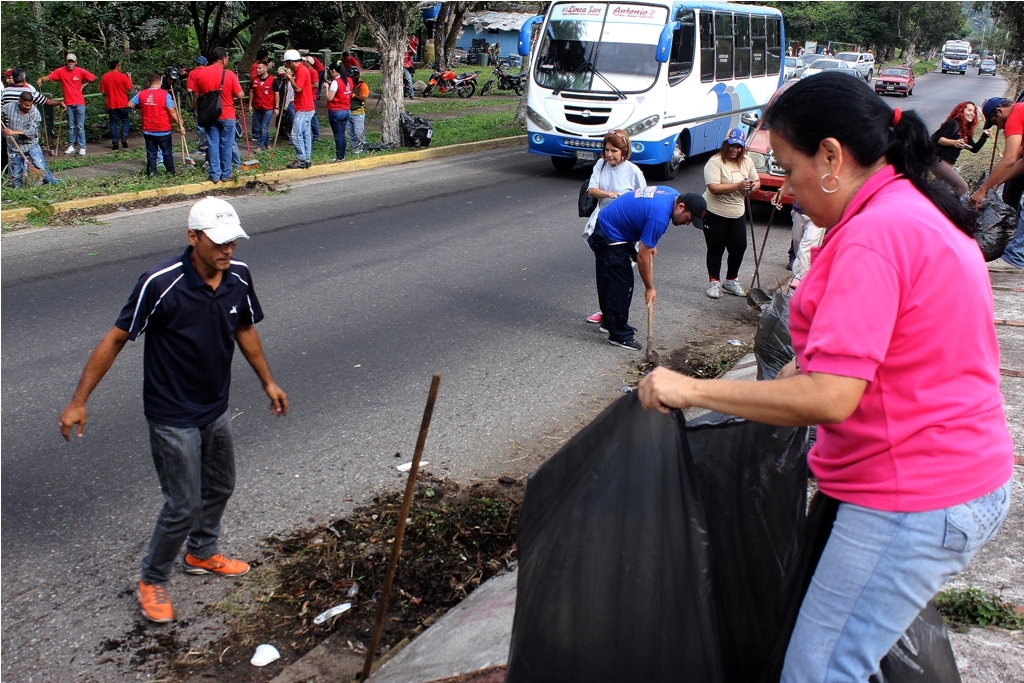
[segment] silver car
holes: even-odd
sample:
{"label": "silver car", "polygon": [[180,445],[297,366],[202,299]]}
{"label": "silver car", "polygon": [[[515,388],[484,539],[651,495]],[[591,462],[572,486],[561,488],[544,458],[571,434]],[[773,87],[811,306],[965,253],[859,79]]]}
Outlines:
{"label": "silver car", "polygon": [[996,76],[996,62],[992,59],[985,59],[980,62],[978,69],[978,75],[988,74],[989,75]]}
{"label": "silver car", "polygon": [[872,53],[842,52],[836,55],[836,59],[841,59],[855,69],[866,82],[870,82],[874,74],[875,61]]}

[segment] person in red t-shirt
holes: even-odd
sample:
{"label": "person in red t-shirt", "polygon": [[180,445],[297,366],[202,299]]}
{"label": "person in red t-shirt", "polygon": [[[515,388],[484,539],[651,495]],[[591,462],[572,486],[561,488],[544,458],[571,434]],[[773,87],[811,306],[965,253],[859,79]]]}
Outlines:
{"label": "person in red t-shirt", "polygon": [[110,64],[110,70],[100,80],[99,90],[104,94],[109,118],[110,134],[112,149],[117,151],[119,139],[123,149],[127,149],[130,130],[130,111],[128,107],[128,96],[133,87],[130,73],[123,73],[120,60],[112,60]]}
{"label": "person in red t-shirt", "polygon": [[362,66],[358,59],[353,55],[347,52],[343,52],[341,61],[343,65],[347,68],[354,67],[361,70]]}
{"label": "person in red t-shirt", "polygon": [[169,174],[175,175],[172,133],[172,124],[177,124],[183,136],[185,127],[176,108],[172,95],[161,87],[161,74],[155,73],[149,77],[149,86],[141,91],[128,102],[128,108],[138,108],[141,112],[143,135],[146,144],[147,160],[147,176],[156,175],[158,151],[162,156],[162,162]]}
{"label": "person in red t-shirt", "polygon": [[[50,81],[57,82],[61,84],[69,122],[69,147],[65,150],[65,154],[74,154],[76,142],[78,146],[78,155],[86,156],[85,115],[86,106],[82,90],[85,84],[96,80],[96,76],[84,69],[77,66],[77,57],[73,54],[69,53],[66,58],[64,66],[53,71],[45,78]],[[44,78],[39,78],[36,86],[41,86]]]}
{"label": "person in red t-shirt", "polygon": [[243,92],[236,74],[227,68],[228,56],[226,49],[217,46],[211,53],[212,63],[199,71],[194,78],[195,93],[200,97],[205,93],[221,90],[221,116],[217,123],[206,128],[208,147],[209,179],[213,182],[232,180],[232,153],[234,145],[234,129],[236,124],[235,99],[243,104]]}
{"label": "person in red t-shirt", "polygon": [[345,160],[346,148],[346,133],[351,114],[351,97],[354,86],[353,81],[347,76],[346,69],[342,63],[338,62],[331,66],[332,82],[327,94],[328,106],[328,116],[335,142],[336,154],[333,162],[341,162]]}
{"label": "person in red t-shirt", "polygon": [[415,93],[414,88],[414,62],[419,43],[417,36],[411,36],[408,40],[408,48],[405,55],[403,64],[404,68],[405,96],[410,99],[414,97]]}
{"label": "person in red t-shirt", "polygon": [[261,49],[256,53],[256,58],[250,69],[250,84],[254,81],[257,75],[258,65],[261,62],[267,63],[269,68],[269,52],[265,49]]}
{"label": "person in red t-shirt", "polygon": [[320,134],[320,129],[318,117],[315,110],[316,103],[320,98],[321,84],[324,83],[323,72],[317,70],[316,64],[320,61],[308,54],[302,57],[302,62],[310,72],[311,84],[314,95],[314,112],[310,122],[311,128],[312,142],[319,140]]}
{"label": "person in red t-shirt", "polygon": [[308,168],[311,164],[311,153],[312,143],[311,122],[315,113],[313,89],[311,78],[312,70],[305,65],[297,50],[288,50],[284,53],[285,75],[292,87],[294,94],[292,105],[294,109],[291,134],[291,141],[296,150],[296,159],[288,168]]}
{"label": "person in red t-shirt", "polygon": [[[989,189],[995,188],[1004,183],[1003,200],[1016,210],[1021,201],[1021,191],[1024,187],[1024,103],[1016,103],[1000,97],[992,97],[983,104],[984,127],[996,126],[1004,131],[1004,146],[1002,158],[991,171],[988,178],[970,198],[977,208]],[[989,263],[989,271],[1020,273],[1024,270],[1024,215],[1022,215],[1014,236],[1007,245],[1001,257]]]}
{"label": "person in red t-shirt", "polygon": [[248,110],[252,117],[252,134],[256,137],[257,152],[269,146],[269,128],[272,118],[279,110],[279,93],[275,92],[274,87],[275,78],[268,71],[268,64],[264,61],[256,63],[257,71],[251,83],[249,106]]}

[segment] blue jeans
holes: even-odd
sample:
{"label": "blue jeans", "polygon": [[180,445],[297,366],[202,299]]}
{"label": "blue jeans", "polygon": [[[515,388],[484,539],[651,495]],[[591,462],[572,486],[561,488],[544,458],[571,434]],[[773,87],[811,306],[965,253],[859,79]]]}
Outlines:
{"label": "blue jeans", "polygon": [[927,512],[905,513],[882,512],[842,502],[832,531],[804,600],[787,651],[781,683],[865,683],[878,669],[882,659],[947,579],[963,570],[977,551],[996,533],[1010,506],[1011,480],[995,491],[963,504]]}
{"label": "blue jeans", "polygon": [[220,520],[236,483],[230,411],[226,411],[210,425],[199,428],[181,428],[160,425],[148,419],[152,455],[164,500],[149,546],[149,551],[141,565],[141,580],[148,583],[166,583],[170,578],[175,560],[187,538],[186,551],[203,560],[218,553],[217,544],[221,531]]}
{"label": "blue jeans", "polygon": [[330,125],[333,133],[336,151],[335,156],[336,159],[344,159],[346,152],[346,137],[347,129],[350,118],[350,110],[332,110],[328,112]]}
{"label": "blue jeans", "polygon": [[291,141],[296,150],[296,156],[297,160],[307,162],[311,160],[311,148],[312,144],[311,135],[311,122],[314,112],[312,111],[295,111],[293,117],[291,135]]}
{"label": "blue jeans", "polygon": [[311,132],[313,141],[319,140],[320,134],[320,127],[318,119],[314,110],[311,117],[310,122]]}
{"label": "blue jeans", "polygon": [[77,144],[80,149],[86,148],[85,122],[86,105],[69,105],[66,107],[69,124],[69,143],[72,147]]}
{"label": "blue jeans", "polygon": [[269,128],[271,120],[273,116],[273,110],[254,109],[252,119],[252,133],[255,137],[257,146],[261,147],[265,147],[269,146]]}
{"label": "blue jeans", "polygon": [[112,143],[116,144],[118,140],[127,139],[130,132],[130,108],[120,108],[118,109],[108,109],[109,125],[110,136]]}
{"label": "blue jeans", "polygon": [[[43,183],[58,183],[46,166],[42,150],[37,142],[27,145],[21,145],[21,149],[30,164],[44,172]],[[13,187],[20,187],[24,184],[26,168],[26,160],[17,150],[12,148],[9,152],[10,173]]]}
{"label": "blue jeans", "polygon": [[143,134],[146,148],[147,162],[147,175],[151,176],[156,175],[158,163],[162,163],[169,174],[175,174],[174,162],[174,158],[172,134],[160,135],[153,135],[149,134],[144,131]]}
{"label": "blue jeans", "polygon": [[208,143],[209,178],[213,181],[229,180],[232,170],[232,152],[235,141],[234,131],[236,119],[220,119],[217,124],[206,128]]}
{"label": "blue jeans", "polygon": [[365,109],[363,113],[351,113],[348,128],[349,140],[353,148],[358,150],[364,143]]}
{"label": "blue jeans", "polygon": [[1008,263],[1019,269],[1024,270],[1024,200],[1022,200],[1020,207],[1020,211],[1018,223],[1013,237],[1007,245],[1001,258]]}

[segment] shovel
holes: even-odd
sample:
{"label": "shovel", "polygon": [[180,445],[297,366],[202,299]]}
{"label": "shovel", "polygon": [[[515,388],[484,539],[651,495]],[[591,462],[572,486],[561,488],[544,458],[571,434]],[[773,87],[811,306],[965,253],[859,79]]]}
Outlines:
{"label": "shovel", "polygon": [[251,145],[246,123],[247,119],[245,113],[244,98],[243,96],[242,105],[242,121],[243,133],[246,143],[248,159],[241,162],[240,167],[242,171],[249,171],[258,168],[260,163],[259,160],[253,159],[251,153]]}
{"label": "shovel", "polygon": [[[756,246],[755,231],[752,218],[752,211],[749,198],[746,198],[746,214],[752,237],[752,246],[754,250],[755,266],[747,296],[747,303],[752,307],[757,308],[771,301],[771,297],[760,288],[759,267],[765,250],[768,237],[777,207],[773,204],[759,254]],[[756,280],[758,287],[753,287]]]}
{"label": "shovel", "polygon": [[653,317],[653,301],[647,305],[647,334],[646,345],[643,357],[643,363],[650,364],[656,366],[660,365],[660,358],[658,353],[654,348]]}
{"label": "shovel", "polygon": [[277,124],[275,130],[275,134],[271,150],[270,158],[268,162],[272,168],[273,161],[276,150],[276,146],[278,138],[280,132],[281,124],[283,117],[284,109],[283,111],[283,107],[279,112],[277,120]]}

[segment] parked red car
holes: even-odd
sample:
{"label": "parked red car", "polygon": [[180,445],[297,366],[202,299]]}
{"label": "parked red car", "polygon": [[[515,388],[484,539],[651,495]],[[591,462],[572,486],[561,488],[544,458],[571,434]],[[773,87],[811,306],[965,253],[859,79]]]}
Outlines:
{"label": "parked red car", "polygon": [[907,96],[912,95],[916,81],[912,69],[908,67],[896,66],[882,68],[874,83],[875,92],[880,95],[886,94]]}
{"label": "parked red car", "polygon": [[[778,191],[782,186],[785,179],[783,170],[773,161],[768,129],[764,124],[763,118],[754,120],[751,115],[746,114],[740,119],[743,123],[751,127],[752,131],[748,136],[747,151],[759,174],[760,188],[750,194],[751,201],[770,203]],[[798,81],[788,81],[772,95],[768,107],[772,104],[779,95]],[[793,195],[783,195],[782,203],[787,206],[791,206],[793,202]]]}

